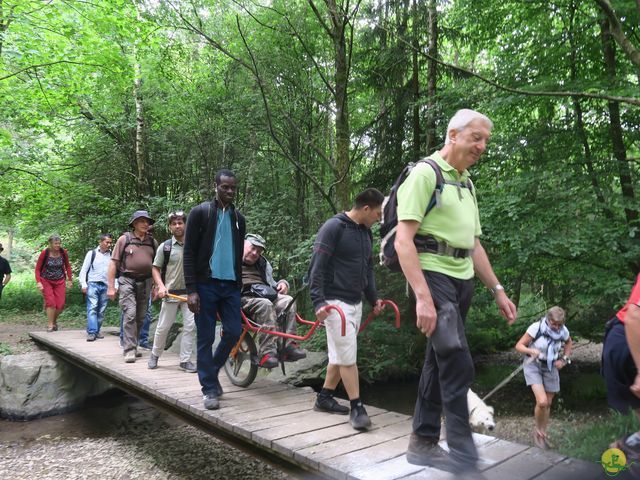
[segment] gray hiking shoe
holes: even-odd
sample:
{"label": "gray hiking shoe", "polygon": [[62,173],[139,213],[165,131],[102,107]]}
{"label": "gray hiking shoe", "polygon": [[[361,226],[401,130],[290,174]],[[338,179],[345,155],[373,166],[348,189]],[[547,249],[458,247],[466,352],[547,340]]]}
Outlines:
{"label": "gray hiking shoe", "polygon": [[158,367],[158,363],[159,357],[151,353],[151,354],[148,361],[148,368],[151,369],[155,369]]}
{"label": "gray hiking shoe", "polygon": [[219,400],[217,395],[213,393],[206,395],[203,396],[204,405],[205,409],[212,410],[219,409]]}
{"label": "gray hiking shoe", "polygon": [[125,363],[135,363],[136,359],[136,355],[135,350],[130,350],[124,354],[124,359]]}
{"label": "gray hiking shoe", "polygon": [[196,366],[190,361],[186,361],[188,362],[180,362],[179,366],[184,370],[189,373],[194,373],[198,372]]}
{"label": "gray hiking shoe", "polygon": [[92,342],[96,340],[96,334],[91,333],[87,335],[87,337],[86,341],[88,342]]}

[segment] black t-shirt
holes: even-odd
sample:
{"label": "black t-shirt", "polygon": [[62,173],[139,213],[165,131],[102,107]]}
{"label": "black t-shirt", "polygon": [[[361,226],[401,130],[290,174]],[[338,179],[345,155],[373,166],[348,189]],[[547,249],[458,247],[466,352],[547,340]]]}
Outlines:
{"label": "black t-shirt", "polygon": [[12,272],[10,265],[8,261],[2,257],[0,257],[0,280],[1,282],[5,274],[11,274]]}

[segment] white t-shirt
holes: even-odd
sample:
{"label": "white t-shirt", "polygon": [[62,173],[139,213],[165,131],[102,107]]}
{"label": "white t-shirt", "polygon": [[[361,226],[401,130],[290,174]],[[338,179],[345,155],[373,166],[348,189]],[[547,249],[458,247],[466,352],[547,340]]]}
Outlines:
{"label": "white t-shirt", "polygon": [[[544,335],[540,335],[536,340],[529,345],[530,348],[535,348],[541,352],[538,359],[543,360],[547,360],[547,353],[549,345],[549,342],[553,342],[552,350],[553,354],[553,360],[559,359],[559,353],[563,343],[569,339],[569,331],[563,324],[561,332],[561,340],[555,341]],[[535,339],[539,331],[541,321],[537,321],[530,325],[526,331],[531,337]]]}

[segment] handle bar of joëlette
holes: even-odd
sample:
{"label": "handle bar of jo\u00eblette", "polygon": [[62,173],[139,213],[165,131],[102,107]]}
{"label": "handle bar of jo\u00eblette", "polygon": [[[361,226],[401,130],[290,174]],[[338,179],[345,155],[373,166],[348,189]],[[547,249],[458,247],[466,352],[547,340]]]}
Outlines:
{"label": "handle bar of jo\u00eblette", "polygon": [[[303,324],[311,326],[310,330],[304,336],[277,331],[263,329],[258,326],[252,325],[246,315],[241,311],[244,327],[249,331],[262,333],[300,341],[308,340],[320,324],[320,320],[311,321],[303,319],[297,312],[296,317],[297,322]],[[394,314],[396,328],[400,328],[400,313],[396,304],[390,300],[381,300],[383,310],[388,306],[393,310]],[[346,331],[346,319],[341,308],[335,305],[328,305],[324,307],[327,310],[336,310],[341,320],[341,334],[345,337]],[[360,334],[375,317],[373,310],[361,326],[358,332]],[[167,293],[167,297],[182,301],[187,301],[187,297]]]}
{"label": "handle bar of jo\u00eblette", "polygon": [[[308,325],[312,325],[310,329],[305,335],[290,334],[285,332],[264,329],[251,323],[242,310],[241,312],[244,324],[243,329],[253,332],[259,332],[262,334],[266,334],[299,341],[305,341],[310,338],[321,323],[321,320],[310,321],[302,319],[296,312],[296,320],[300,323]],[[335,305],[327,305],[323,308],[328,311],[335,310],[341,318],[341,333],[344,337],[346,333],[346,319],[344,313],[341,308]]]}
{"label": "handle bar of jo\u00eblette", "polygon": [[[397,306],[393,301],[389,300],[382,300],[381,302],[383,311],[388,305],[392,309],[394,313],[395,323],[395,328],[400,328],[400,314],[399,310]],[[361,326],[358,333],[361,333],[366,327],[375,317],[373,310],[368,316],[365,321]]]}

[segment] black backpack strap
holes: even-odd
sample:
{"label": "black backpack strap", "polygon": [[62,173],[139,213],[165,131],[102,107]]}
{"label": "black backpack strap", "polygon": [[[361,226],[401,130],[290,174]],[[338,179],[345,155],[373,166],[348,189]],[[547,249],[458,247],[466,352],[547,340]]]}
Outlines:
{"label": "black backpack strap", "polygon": [[445,183],[441,168],[435,160],[429,157],[425,158],[426,159],[422,159],[417,163],[421,162],[425,163],[431,166],[435,173],[436,179],[436,184],[431,198],[428,204],[425,212],[425,216],[435,207],[440,205],[441,203],[440,197],[442,193]]}
{"label": "black backpack strap", "polygon": [[163,242],[163,265],[161,271],[161,278],[164,284],[166,272],[169,261],[172,248],[172,238],[171,238]]}
{"label": "black backpack strap", "polygon": [[96,256],[96,249],[93,249],[92,252],[91,257],[90,264],[86,272],[86,274],[85,283],[89,283],[88,282],[89,273],[93,266]]}

